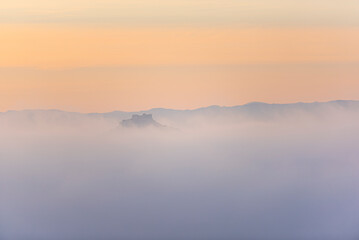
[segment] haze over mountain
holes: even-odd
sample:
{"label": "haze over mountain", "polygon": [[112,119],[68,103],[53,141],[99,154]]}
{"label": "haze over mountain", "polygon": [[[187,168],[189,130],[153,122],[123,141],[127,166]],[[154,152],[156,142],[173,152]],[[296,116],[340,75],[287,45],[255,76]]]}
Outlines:
{"label": "haze over mountain", "polygon": [[[335,101],[325,103],[270,104],[252,103],[241,106],[227,107],[213,106],[192,110],[153,109],[135,113],[119,112],[87,114],[66,112],[55,110],[31,110],[3,112],[0,116],[0,240],[87,240],[91,239],[180,240],[235,239],[275,240],[350,240],[358,238],[359,206],[359,161],[359,101]],[[121,123],[139,126],[156,125],[154,121],[167,126],[177,128],[181,131],[160,131],[152,127],[120,127]]]}
{"label": "haze over mountain", "polygon": [[[118,125],[118,123],[131,118],[136,115],[148,114],[154,116],[161,124],[177,128],[195,126],[203,122],[214,124],[225,124],[245,122],[249,121],[294,120],[304,116],[318,119],[322,118],[335,117],[335,114],[356,114],[359,110],[359,101],[355,101],[337,100],[338,101],[305,103],[277,104],[271,104],[258,102],[254,102],[242,105],[228,107],[224,106],[212,106],[189,110],[179,110],[159,108],[154,108],[149,110],[134,112],[115,111],[106,113],[83,113],[67,112],[59,110],[33,110],[11,111],[0,113],[0,123],[7,125],[23,124],[28,125],[42,126],[43,124],[47,125],[68,126],[73,125],[81,128],[86,126],[91,123],[99,127],[103,127],[108,124],[114,126]],[[158,123],[151,122],[156,126]],[[132,119],[133,124],[136,120]]]}

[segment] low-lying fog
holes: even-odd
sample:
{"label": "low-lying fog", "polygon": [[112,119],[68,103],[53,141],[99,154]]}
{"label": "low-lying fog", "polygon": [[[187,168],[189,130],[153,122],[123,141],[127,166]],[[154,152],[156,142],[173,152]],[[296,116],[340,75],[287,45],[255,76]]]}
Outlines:
{"label": "low-lying fog", "polygon": [[154,119],[166,125],[172,124],[169,129],[143,128],[124,128],[119,125],[119,119],[100,116],[47,111],[39,113],[4,113],[0,115],[0,240],[76,240],[109,239],[156,240],[209,240],[228,239],[293,240],[298,239],[319,240],[344,240],[359,239],[359,110],[348,111],[335,107],[316,113],[295,110],[270,117],[238,117],[234,114],[226,114],[213,121],[213,114],[198,113],[180,118],[153,115]]}

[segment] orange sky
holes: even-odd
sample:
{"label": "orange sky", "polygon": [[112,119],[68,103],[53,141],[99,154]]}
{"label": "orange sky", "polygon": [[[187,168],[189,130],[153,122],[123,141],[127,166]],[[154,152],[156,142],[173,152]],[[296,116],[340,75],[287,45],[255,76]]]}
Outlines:
{"label": "orange sky", "polygon": [[258,2],[243,0],[202,0],[195,2],[186,0],[169,2],[148,0],[124,1],[109,0],[88,2],[81,0],[48,1],[40,0],[15,0],[0,6],[0,111],[15,109],[53,108],[84,112],[102,112],[116,110],[139,110],[155,107],[182,108],[195,108],[214,104],[225,105],[235,105],[255,101],[275,102],[322,101],[341,99],[359,99],[359,82],[358,78],[359,60],[359,31],[358,2],[351,0],[342,0],[339,5],[318,0],[317,5],[308,0],[301,2],[289,0],[284,4],[278,5],[280,1]]}
{"label": "orange sky", "polygon": [[5,67],[68,68],[95,66],[136,65],[182,65],[225,64],[290,63],[325,62],[346,62],[359,61],[359,28],[219,28],[105,28],[77,27],[45,25],[1,25],[0,66]]}
{"label": "orange sky", "polygon": [[115,67],[91,68],[59,70],[50,69],[44,70],[17,68],[2,70],[0,72],[4,80],[0,81],[2,86],[2,93],[0,97],[0,111],[11,109],[31,109],[36,108],[47,109],[51,108],[84,112],[104,112],[116,110],[124,110],[129,111],[147,109],[155,107],[178,108],[176,109],[193,108],[216,104],[221,105],[231,105],[242,104],[252,101],[257,101],[282,103],[302,101],[308,102],[315,101],[325,101],[337,99],[359,99],[358,88],[359,64],[336,63],[328,64],[263,64],[223,66],[199,66]]}

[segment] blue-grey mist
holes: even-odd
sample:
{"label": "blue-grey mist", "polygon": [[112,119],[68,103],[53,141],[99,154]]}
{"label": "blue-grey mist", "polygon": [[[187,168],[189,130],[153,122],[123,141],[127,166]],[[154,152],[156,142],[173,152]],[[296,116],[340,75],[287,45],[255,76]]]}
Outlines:
{"label": "blue-grey mist", "polygon": [[130,118],[132,113],[115,112],[106,114],[81,114],[56,111],[25,111],[0,113],[0,240],[83,240],[99,239],[164,240],[211,240],[266,239],[350,240],[359,238],[359,102],[336,101],[327,103],[276,105],[257,103],[228,108],[215,106],[191,111],[179,111],[164,109],[154,109],[146,112],[152,114],[154,119],[165,127],[122,127],[121,120]]}

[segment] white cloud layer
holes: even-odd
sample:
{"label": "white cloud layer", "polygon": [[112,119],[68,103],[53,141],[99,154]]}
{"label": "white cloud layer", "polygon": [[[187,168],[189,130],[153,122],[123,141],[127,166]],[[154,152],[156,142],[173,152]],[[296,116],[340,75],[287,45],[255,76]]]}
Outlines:
{"label": "white cloud layer", "polygon": [[213,110],[224,117],[215,120],[205,111],[186,117],[186,121],[174,122],[174,115],[163,115],[158,121],[175,124],[178,130],[160,131],[153,129],[143,129],[133,130],[120,128],[116,119],[100,116],[53,114],[46,112],[39,115],[34,113],[25,115],[10,113],[0,115],[2,133],[0,137],[0,234],[1,240],[144,239],[292,239],[354,239],[358,237],[359,207],[358,171],[359,139],[358,111],[332,107],[327,108],[319,107],[314,112],[294,110],[268,118],[268,112],[259,111],[263,114],[241,119]]}

